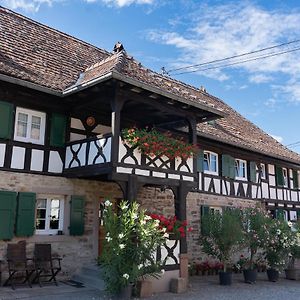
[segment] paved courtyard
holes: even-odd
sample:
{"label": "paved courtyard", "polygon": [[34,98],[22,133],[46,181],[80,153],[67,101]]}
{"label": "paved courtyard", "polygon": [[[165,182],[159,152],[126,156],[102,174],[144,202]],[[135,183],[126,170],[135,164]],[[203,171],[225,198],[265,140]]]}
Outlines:
{"label": "paved courtyard", "polygon": [[[253,285],[243,283],[241,274],[235,274],[233,278],[233,284],[231,287],[218,285],[218,276],[192,277],[190,281],[190,287],[187,293],[181,294],[176,294],[166,293],[152,296],[149,300],[174,300],[178,299],[191,300],[201,299],[202,300],[252,300],[275,300],[279,299],[300,300],[300,281],[293,281],[282,279],[276,283],[266,281],[266,274],[259,274],[259,279],[257,283]],[[37,300],[99,300],[107,300],[111,298],[94,289],[84,287],[78,288],[61,283],[57,287],[52,285],[41,287],[35,286],[31,289],[26,287],[19,287],[14,291],[8,287],[0,287],[0,300],[24,299]]]}

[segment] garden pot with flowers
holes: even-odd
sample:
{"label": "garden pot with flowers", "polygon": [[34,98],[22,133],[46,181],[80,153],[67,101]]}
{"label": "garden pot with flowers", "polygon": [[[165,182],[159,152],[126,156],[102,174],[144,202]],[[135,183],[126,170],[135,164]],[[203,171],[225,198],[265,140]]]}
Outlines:
{"label": "garden pot with flowers", "polygon": [[202,248],[205,253],[219,260],[223,265],[223,270],[219,272],[219,279],[221,285],[231,285],[232,279],[232,274],[227,268],[230,264],[231,257],[233,253],[238,250],[241,246],[242,238],[242,228],[240,215],[240,211],[236,209],[225,209],[222,214],[217,212],[217,213],[210,211],[207,215],[203,216],[202,225],[208,230],[205,230],[206,234],[205,236],[201,236]]}
{"label": "garden pot with flowers", "polygon": [[127,128],[122,130],[122,136],[124,141],[129,145],[136,148],[142,152],[142,153],[151,157],[160,156],[164,155],[170,159],[173,159],[177,157],[181,157],[183,159],[187,159],[191,157],[199,151],[196,146],[192,144],[186,142],[182,139],[177,139],[173,138],[170,132],[162,133],[154,129],[149,130],[148,128],[143,129],[133,128]]}
{"label": "garden pot with flowers", "polygon": [[299,279],[300,272],[298,271],[300,270],[295,267],[295,261],[296,259],[300,259],[300,239],[299,224],[292,224],[290,221],[288,224],[295,237],[295,244],[291,245],[287,262],[287,268],[285,269],[286,279],[292,280],[296,280]]}
{"label": "garden pot with flowers", "polygon": [[290,249],[296,242],[295,235],[285,221],[277,219],[270,219],[269,223],[268,223],[264,248],[265,248],[265,256],[268,263],[269,268],[267,269],[267,273],[269,281],[276,282],[279,278],[279,272],[282,271],[285,265],[288,258]]}
{"label": "garden pot with flowers", "polygon": [[266,211],[259,207],[253,208],[248,208],[243,211],[243,223],[242,221],[243,228],[243,245],[247,248],[248,252],[248,256],[243,257],[240,259],[240,263],[243,270],[244,280],[247,283],[255,283],[257,276],[257,262],[259,258],[259,250],[262,250],[266,236],[267,225],[269,221],[269,217],[266,212]]}
{"label": "garden pot with flowers", "polygon": [[104,222],[106,233],[106,237],[102,254],[100,258],[101,265],[104,271],[103,278],[105,282],[107,291],[118,296],[121,300],[129,297],[131,287],[137,283],[137,281],[147,275],[159,278],[162,267],[162,263],[156,260],[156,252],[157,248],[165,243],[166,239],[165,233],[159,227],[159,222],[153,219],[142,210],[139,209],[139,205],[135,202],[130,202],[122,201],[119,207],[119,211],[117,214],[112,207],[111,202],[107,200],[105,203],[104,216]]}

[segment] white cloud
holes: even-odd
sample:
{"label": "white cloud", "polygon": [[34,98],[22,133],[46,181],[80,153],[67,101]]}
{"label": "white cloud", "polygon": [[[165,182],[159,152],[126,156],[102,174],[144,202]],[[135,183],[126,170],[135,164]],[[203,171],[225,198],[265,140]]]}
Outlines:
{"label": "white cloud", "polygon": [[272,76],[267,75],[263,74],[253,74],[255,75],[250,75],[249,77],[249,81],[253,83],[257,83],[257,84],[269,82],[273,80]]}
{"label": "white cloud", "polygon": [[101,2],[109,6],[123,7],[132,5],[133,4],[152,4],[157,0],[85,0],[85,2],[90,3]]}
{"label": "white cloud", "polygon": [[0,4],[6,7],[14,10],[19,9],[29,12],[33,13],[37,12],[42,4],[46,4],[49,6],[50,6],[54,3],[52,2],[62,1],[60,0],[0,0]]}
{"label": "white cloud", "polygon": [[283,141],[283,137],[275,135],[270,134],[271,138],[272,137],[280,143],[284,142]]}
{"label": "white cloud", "polygon": [[[232,3],[222,5],[198,5],[198,9],[189,14],[182,14],[181,23],[177,16],[174,22],[168,22],[173,24],[173,30],[151,30],[148,34],[148,38],[155,42],[176,47],[180,54],[174,63],[168,67],[172,69],[189,65],[198,64],[257,50],[297,39],[299,35],[300,10],[287,11],[281,10],[267,10],[248,2]],[[290,94],[293,101],[300,101],[300,64],[297,63],[299,59],[299,52],[293,52],[260,60],[255,60],[246,63],[233,65],[226,68],[210,69],[198,73],[204,76],[223,81],[230,78],[230,69],[241,70],[248,75],[250,83],[265,83],[275,80],[278,75],[284,75],[287,81],[295,83],[287,85],[283,82],[280,83],[285,92]],[[252,54],[251,56],[236,58],[230,61],[234,63],[246,58],[255,58],[259,55],[265,54],[271,54],[277,51],[291,49],[291,47],[299,47],[300,43],[283,48],[271,49],[265,52]],[[228,63],[228,61],[213,64],[217,66]],[[198,71],[191,67],[190,71]],[[209,66],[203,66],[203,70]]]}
{"label": "white cloud", "polygon": [[276,106],[277,102],[277,100],[273,98],[271,98],[264,102],[265,106],[266,106],[270,108],[274,108]]}

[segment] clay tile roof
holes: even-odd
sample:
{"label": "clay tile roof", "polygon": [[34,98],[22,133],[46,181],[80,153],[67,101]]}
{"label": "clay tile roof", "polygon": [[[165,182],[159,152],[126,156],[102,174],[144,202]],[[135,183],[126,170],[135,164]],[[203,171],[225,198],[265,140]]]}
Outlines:
{"label": "clay tile roof", "polygon": [[4,8],[0,6],[0,72],[4,74],[28,81],[42,86],[61,91],[76,82],[80,73],[89,66],[96,63],[107,57],[109,53],[105,51],[73,37],[36,22]]}
{"label": "clay tile roof", "polygon": [[83,85],[109,74],[117,73],[125,78],[129,78],[160,90],[190,101],[225,113],[225,117],[212,122],[198,124],[198,135],[204,137],[247,149],[273,157],[300,164],[300,155],[288,149],[257,127],[219,99],[199,89],[155,72],[142,66],[139,62],[127,55],[125,51],[113,54],[27,18],[0,6],[0,74],[6,75],[34,83],[40,86],[47,87],[62,93],[66,89]]}

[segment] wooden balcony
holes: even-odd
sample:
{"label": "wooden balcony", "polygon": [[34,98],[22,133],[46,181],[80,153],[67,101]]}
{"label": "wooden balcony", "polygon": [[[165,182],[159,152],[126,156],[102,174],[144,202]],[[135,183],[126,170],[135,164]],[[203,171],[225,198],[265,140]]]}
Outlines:
{"label": "wooden balcony", "polygon": [[99,137],[70,142],[66,146],[66,151],[64,169],[64,174],[73,177],[91,177],[104,174],[118,174],[126,176],[131,174],[148,178],[155,178],[163,181],[170,180],[192,182],[196,182],[196,175],[194,172],[194,165],[193,158],[183,159],[179,157],[171,159],[164,155],[160,156],[151,157],[142,153],[136,147],[131,147],[122,141],[121,137],[119,137],[117,155],[112,155],[113,151],[113,136],[110,134]]}

